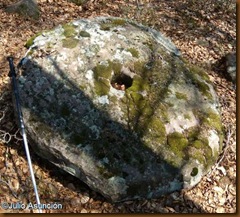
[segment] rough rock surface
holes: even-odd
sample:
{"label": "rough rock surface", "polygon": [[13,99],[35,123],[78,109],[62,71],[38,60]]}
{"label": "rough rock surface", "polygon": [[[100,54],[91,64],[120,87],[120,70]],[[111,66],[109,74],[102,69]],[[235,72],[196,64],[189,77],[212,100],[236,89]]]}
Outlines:
{"label": "rough rock surface", "polygon": [[154,198],[173,191],[193,187],[210,168],[215,162],[222,148],[222,127],[218,107],[218,101],[208,76],[200,69],[187,63],[173,44],[158,32],[128,20],[117,18],[106,18],[102,17],[89,20],[78,20],[46,32],[41,33],[28,41],[29,50],[23,62],[22,74],[19,78],[19,87],[22,101],[24,121],[34,149],[37,153],[80,179],[112,201],[117,201],[141,198]]}

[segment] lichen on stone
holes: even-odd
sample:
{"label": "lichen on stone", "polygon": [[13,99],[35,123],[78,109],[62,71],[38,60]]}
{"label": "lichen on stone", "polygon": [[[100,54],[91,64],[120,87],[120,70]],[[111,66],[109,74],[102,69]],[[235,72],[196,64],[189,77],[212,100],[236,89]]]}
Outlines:
{"label": "lichen on stone", "polygon": [[[109,17],[100,18],[83,19],[66,24],[30,40],[28,53],[26,58],[24,72],[19,79],[19,87],[23,103],[26,126],[30,135],[36,143],[43,157],[51,156],[50,160],[60,167],[73,174],[113,201],[118,201],[129,199],[158,197],[165,193],[180,189],[184,186],[193,187],[215,162],[222,147],[222,128],[217,99],[212,85],[204,71],[186,62],[181,56],[177,48],[159,32],[126,19]],[[40,139],[35,135],[41,135]]]}
{"label": "lichen on stone", "polygon": [[79,35],[82,37],[90,37],[90,34],[86,31],[80,31]]}
{"label": "lichen on stone", "polygon": [[138,58],[139,56],[139,51],[138,53],[137,49],[133,48],[128,48],[127,51],[129,51],[132,55],[134,57]]}

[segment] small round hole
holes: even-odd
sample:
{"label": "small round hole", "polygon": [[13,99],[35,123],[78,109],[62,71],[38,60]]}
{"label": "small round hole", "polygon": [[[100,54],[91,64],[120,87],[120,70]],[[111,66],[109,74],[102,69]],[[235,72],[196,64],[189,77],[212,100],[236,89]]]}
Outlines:
{"label": "small round hole", "polygon": [[198,173],[198,168],[194,167],[192,170],[192,171],[190,175],[193,177],[197,175]]}
{"label": "small round hole", "polygon": [[123,73],[121,73],[121,74],[114,76],[111,82],[111,84],[114,88],[118,90],[122,90],[124,91],[128,88],[132,86],[133,80],[131,77]]}

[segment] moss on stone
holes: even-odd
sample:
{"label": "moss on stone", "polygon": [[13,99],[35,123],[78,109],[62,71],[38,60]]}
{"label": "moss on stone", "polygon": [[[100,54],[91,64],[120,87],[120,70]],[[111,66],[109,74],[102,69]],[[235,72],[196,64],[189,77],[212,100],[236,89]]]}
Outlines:
{"label": "moss on stone", "polygon": [[146,72],[147,68],[145,67],[146,63],[147,62],[139,61],[135,61],[134,64],[134,71],[139,75],[144,74],[142,73]]}
{"label": "moss on stone", "polygon": [[159,118],[152,116],[149,120],[148,124],[147,125],[148,129],[150,129],[150,131],[148,133],[151,135],[150,138],[153,138],[154,141],[160,144],[163,144],[166,140],[166,131],[165,127],[163,123]]}
{"label": "moss on stone", "polygon": [[174,104],[169,102],[167,102],[167,105],[170,107],[174,107]]}
{"label": "moss on stone", "polygon": [[108,179],[114,176],[115,175],[117,175],[111,172],[106,168],[102,166],[97,166],[97,167],[99,174],[100,174],[106,179]]}
{"label": "moss on stone", "polygon": [[187,130],[187,138],[189,142],[189,148],[187,152],[189,157],[196,159],[200,162],[207,168],[208,166],[213,164],[216,159],[217,155],[215,155],[212,151],[211,147],[209,145],[208,139],[204,137],[200,134],[201,130],[199,127],[192,127],[192,128]]}
{"label": "moss on stone", "polygon": [[79,35],[82,37],[90,37],[90,34],[86,31],[80,31]]}
{"label": "moss on stone", "polygon": [[73,38],[65,38],[67,39],[63,39],[62,44],[63,47],[71,49],[76,47],[79,41],[77,39]]}
{"label": "moss on stone", "polygon": [[94,75],[94,80],[95,90],[98,95],[103,96],[101,95],[106,95],[109,93],[110,87],[110,82],[112,74],[112,73],[117,74],[119,74],[121,69],[121,65],[120,63],[116,61],[112,61],[108,60],[107,64],[100,64],[96,65],[93,69]]}
{"label": "moss on stone", "polygon": [[198,139],[199,136],[201,131],[200,127],[190,127],[192,128],[188,128],[187,132],[186,130],[187,137],[190,143],[191,142],[192,142]]}
{"label": "moss on stone", "polygon": [[192,119],[191,118],[189,114],[184,114],[184,118],[188,120]]}
{"label": "moss on stone", "polygon": [[139,58],[139,53],[137,49],[133,48],[128,48],[127,51],[131,53],[133,57]]}
{"label": "moss on stone", "polygon": [[215,112],[210,108],[209,108],[204,111],[197,111],[193,112],[196,113],[196,117],[199,117],[201,124],[214,128],[218,133],[221,133],[223,129],[223,128],[220,115]]}
{"label": "moss on stone", "polygon": [[93,69],[94,74],[94,78],[97,79],[100,77],[107,79],[111,80],[110,79],[113,71],[114,74],[119,74],[122,66],[121,65],[120,63],[116,61],[112,61],[108,60],[107,64],[100,64],[96,65]]}
{"label": "moss on stone", "polygon": [[140,105],[142,112],[142,113],[144,116],[144,117],[148,118],[152,116],[154,114],[154,110],[153,109],[150,105],[150,104],[147,100],[141,104]]}
{"label": "moss on stone", "polygon": [[201,81],[197,78],[196,77],[193,81],[195,86],[196,86],[201,93],[209,99],[212,99],[213,98],[211,93],[210,90],[209,86],[203,81]]}
{"label": "moss on stone", "polygon": [[104,22],[100,24],[100,29],[106,31],[110,30],[111,28],[124,25],[126,22],[124,19],[113,19],[109,20],[109,22]]}
{"label": "moss on stone", "polygon": [[96,94],[100,96],[107,95],[108,95],[110,89],[110,85],[108,80],[105,79],[100,77],[100,78],[94,80],[94,85],[95,85],[94,87]]}
{"label": "moss on stone", "polygon": [[24,46],[29,49],[33,44],[36,37],[40,36],[43,32],[40,32],[36,34],[29,39],[28,40]]}
{"label": "moss on stone", "polygon": [[205,144],[203,141],[199,140],[195,140],[192,144],[192,146],[198,149],[204,148]]}
{"label": "moss on stone", "polygon": [[116,74],[121,72],[122,64],[117,61],[108,61],[108,63],[115,75]]}
{"label": "moss on stone", "polygon": [[204,79],[204,81],[208,82],[206,83],[211,83],[211,82],[208,75],[207,74],[203,69],[195,65],[188,63],[187,64],[188,66],[190,71],[195,74],[199,75],[200,77]]}
{"label": "moss on stone", "polygon": [[172,150],[175,155],[181,158],[183,158],[185,155],[184,150],[188,145],[188,141],[183,134],[176,132],[172,133],[167,136],[167,142],[169,146],[170,150]]}
{"label": "moss on stone", "polygon": [[168,123],[170,121],[168,113],[168,105],[169,107],[168,103],[159,103],[158,108],[159,109],[158,113],[160,114],[161,118],[162,121],[166,123],[166,122]]}
{"label": "moss on stone", "polygon": [[127,93],[127,97],[129,98],[128,105],[130,109],[129,112],[129,118],[130,116],[133,121],[136,117],[138,120],[139,121],[135,124],[140,127],[136,127],[140,130],[141,126],[142,127],[144,128],[141,130],[145,130],[144,127],[148,121],[149,118],[153,115],[154,111],[151,107],[147,99],[145,99],[141,94],[134,92],[130,92],[132,93]]}
{"label": "moss on stone", "polygon": [[178,92],[175,93],[177,99],[188,100],[188,98],[186,94]]}
{"label": "moss on stone", "polygon": [[[211,82],[206,72],[201,68],[192,64],[188,63],[188,61],[181,57],[181,61],[177,63],[177,67],[180,69],[182,69],[186,77],[192,81],[193,85],[197,86],[196,87],[202,94],[204,96],[211,100],[213,99],[212,93],[211,93],[209,85],[211,85]],[[182,64],[183,63],[187,66],[183,68],[183,64]]]}
{"label": "moss on stone", "polygon": [[147,41],[142,43],[145,45],[152,51],[154,50],[154,46],[153,41]]}
{"label": "moss on stone", "polygon": [[149,85],[147,81],[139,76],[134,76],[132,84],[132,86],[127,89],[130,91],[136,92],[141,91],[148,91],[149,89]]}
{"label": "moss on stone", "polygon": [[75,27],[73,25],[69,24],[64,24],[66,25],[62,25],[62,26],[64,30],[63,35],[67,38],[76,36],[77,32],[76,34]]}

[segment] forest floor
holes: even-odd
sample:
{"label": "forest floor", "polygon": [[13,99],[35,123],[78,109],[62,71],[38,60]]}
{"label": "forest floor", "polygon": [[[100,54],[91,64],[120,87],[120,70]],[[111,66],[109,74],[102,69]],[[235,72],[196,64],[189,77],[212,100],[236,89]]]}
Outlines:
{"label": "forest floor", "polygon": [[[236,213],[236,92],[231,82],[225,78],[226,71],[221,65],[221,58],[228,53],[236,50],[236,1],[208,0],[203,1],[187,0],[180,1],[168,0],[138,0],[91,0],[84,6],[78,6],[65,0],[38,0],[41,15],[38,21],[5,12],[4,8],[17,0],[6,0],[0,2],[0,205],[4,202],[26,204],[35,200],[24,149],[14,117],[13,106],[11,97],[12,93],[10,82],[8,75],[9,68],[6,57],[10,55],[15,56],[15,65],[23,57],[27,50],[24,46],[28,38],[43,30],[48,29],[75,19],[99,16],[115,16],[133,19],[158,30],[171,39],[180,50],[183,56],[190,62],[204,68],[213,83],[220,102],[222,119],[225,135],[223,151],[216,164],[208,174],[192,189],[173,193],[157,199],[148,200],[128,201],[114,204],[109,202],[76,178],[60,171],[54,166],[38,157],[31,148],[31,153],[40,195],[41,203],[57,203],[62,204],[63,208],[59,210],[44,210],[44,212],[73,213],[198,213]],[[15,212],[23,213],[30,212],[37,212],[37,210],[23,209],[5,210],[0,206],[0,212],[10,213]]]}

